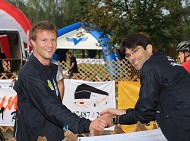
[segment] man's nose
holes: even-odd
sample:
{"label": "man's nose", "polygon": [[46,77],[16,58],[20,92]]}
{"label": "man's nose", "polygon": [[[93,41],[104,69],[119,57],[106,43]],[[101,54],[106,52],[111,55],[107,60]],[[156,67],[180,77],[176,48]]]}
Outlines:
{"label": "man's nose", "polygon": [[130,59],[133,60],[135,59],[135,55],[133,53],[130,55]]}
{"label": "man's nose", "polygon": [[48,43],[47,43],[49,47],[52,47],[53,46],[53,42],[50,40],[48,40]]}

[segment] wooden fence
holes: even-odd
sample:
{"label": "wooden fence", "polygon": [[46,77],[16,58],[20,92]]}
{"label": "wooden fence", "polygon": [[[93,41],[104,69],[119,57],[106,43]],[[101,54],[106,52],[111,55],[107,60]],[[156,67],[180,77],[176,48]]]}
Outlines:
{"label": "wooden fence", "polygon": [[[74,74],[72,78],[73,79],[79,79],[89,81],[99,82],[102,81],[110,81],[114,80],[116,83],[117,85],[118,81],[132,80],[137,81],[139,80],[139,71],[137,71],[132,67],[128,61],[123,59],[122,61],[118,60],[119,61],[113,61],[115,60],[105,62],[105,64],[92,64],[82,63],[78,64],[79,73]],[[70,66],[69,67],[69,62],[63,62],[65,61],[61,62],[60,63],[64,71],[69,70]],[[67,75],[64,75],[65,78],[67,78]]]}

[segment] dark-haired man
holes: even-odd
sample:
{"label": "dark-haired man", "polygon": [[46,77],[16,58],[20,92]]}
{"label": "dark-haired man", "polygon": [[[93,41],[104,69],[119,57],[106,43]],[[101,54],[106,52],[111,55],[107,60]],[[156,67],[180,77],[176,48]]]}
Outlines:
{"label": "dark-haired man", "polygon": [[[107,118],[105,118],[110,125],[117,124],[136,124],[138,120],[142,123],[147,123],[151,121],[157,121],[163,133],[168,141],[190,141],[190,76],[188,72],[179,64],[174,60],[166,55],[162,52],[153,53],[153,47],[146,37],[142,34],[131,34],[123,40],[121,47],[130,63],[134,66],[136,70],[140,70],[140,78],[141,86],[139,94],[139,98],[134,108],[129,109],[125,110],[112,109],[108,109],[102,112],[101,115],[107,115]],[[117,116],[112,119],[113,116]]]}

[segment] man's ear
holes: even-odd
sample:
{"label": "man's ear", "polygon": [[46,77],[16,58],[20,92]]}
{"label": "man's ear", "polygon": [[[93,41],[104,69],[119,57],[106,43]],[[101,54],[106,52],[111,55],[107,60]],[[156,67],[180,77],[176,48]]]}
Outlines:
{"label": "man's ear", "polygon": [[30,41],[32,46],[35,47],[36,46],[35,41],[31,39]]}
{"label": "man's ear", "polygon": [[146,51],[150,54],[154,53],[153,52],[153,48],[151,44],[148,44],[146,47]]}

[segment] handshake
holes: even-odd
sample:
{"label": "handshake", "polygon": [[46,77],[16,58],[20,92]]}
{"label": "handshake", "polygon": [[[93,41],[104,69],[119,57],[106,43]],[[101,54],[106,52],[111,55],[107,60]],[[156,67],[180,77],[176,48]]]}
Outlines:
{"label": "handshake", "polygon": [[100,131],[104,130],[104,128],[107,128],[113,126],[115,124],[117,124],[117,121],[113,121],[116,119],[116,120],[118,119],[113,117],[117,117],[121,115],[126,114],[126,110],[114,109],[115,108],[110,108],[108,109],[107,109],[103,111],[100,113],[100,117],[92,121],[90,125],[89,130],[92,131],[94,129]]}

